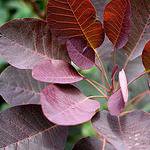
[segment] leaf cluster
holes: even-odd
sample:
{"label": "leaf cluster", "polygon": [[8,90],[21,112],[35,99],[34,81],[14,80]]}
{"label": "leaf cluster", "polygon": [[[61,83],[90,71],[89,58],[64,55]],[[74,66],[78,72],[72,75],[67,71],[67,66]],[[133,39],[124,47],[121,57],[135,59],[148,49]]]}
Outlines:
{"label": "leaf cluster", "polygon": [[[143,149],[148,150],[150,143],[149,139],[150,131],[150,114],[143,111],[137,110],[132,110],[132,106],[140,102],[145,95],[150,95],[149,87],[150,55],[150,0],[112,0],[109,2],[101,0],[48,0],[46,12],[46,19],[28,18],[11,20],[0,27],[0,55],[11,65],[3,71],[0,77],[0,94],[12,107],[0,113],[0,148],[5,149],[12,149],[63,150],[68,136],[68,127],[78,125],[90,121],[96,131],[97,136],[93,138],[89,137],[82,139],[74,145],[73,150],[78,150],[82,149],[89,150],[116,150],[127,150],[134,149],[141,150]],[[134,98],[130,98],[130,86],[144,75],[147,89],[142,92],[137,94]],[[88,95],[89,93],[84,94],[79,85],[83,81],[87,83],[97,91],[97,94]],[[82,73],[91,69],[94,66],[98,71],[99,80],[96,80],[93,73],[92,79]],[[98,98],[105,101],[105,110],[101,111],[103,105],[97,99]],[[107,62],[109,70],[105,65]]]}

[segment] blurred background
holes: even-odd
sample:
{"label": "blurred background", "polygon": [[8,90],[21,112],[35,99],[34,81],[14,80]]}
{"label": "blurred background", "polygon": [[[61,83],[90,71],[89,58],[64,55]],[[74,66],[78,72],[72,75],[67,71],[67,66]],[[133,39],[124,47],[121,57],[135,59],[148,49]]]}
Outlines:
{"label": "blurred background", "polygon": [[[47,0],[0,0],[0,26],[7,22],[8,21],[17,18],[27,18],[31,17],[44,18],[45,16],[45,11],[44,11],[46,6]],[[96,134],[94,130],[93,130],[90,122],[89,122],[82,125],[75,127],[71,127],[70,129],[70,133],[68,139],[67,145],[66,146],[66,150],[70,150],[74,143],[79,139],[83,137],[91,136],[95,136]],[[143,92],[143,91],[148,89],[147,82],[144,76],[143,78],[135,82],[129,87],[130,91],[130,98],[132,98],[139,93]],[[88,96],[95,95],[99,94],[87,83],[88,82],[82,81],[76,85],[80,87],[80,89]],[[140,109],[141,109],[145,111],[150,112],[150,106],[149,99],[150,101],[150,96],[145,96],[143,100],[141,102],[134,106],[130,105],[129,111],[131,108]],[[95,80],[99,80],[100,75],[96,68],[93,68],[87,71],[81,71],[83,72],[81,73],[90,78],[95,78]],[[6,104],[4,100],[0,96],[0,111],[2,111],[10,107],[8,104]],[[1,72],[10,64],[7,64],[1,57],[0,59],[0,72]],[[107,109],[106,105],[106,101],[102,99],[100,99],[101,105],[101,109]],[[109,67],[110,65],[106,63],[105,65],[108,71],[109,71]]]}

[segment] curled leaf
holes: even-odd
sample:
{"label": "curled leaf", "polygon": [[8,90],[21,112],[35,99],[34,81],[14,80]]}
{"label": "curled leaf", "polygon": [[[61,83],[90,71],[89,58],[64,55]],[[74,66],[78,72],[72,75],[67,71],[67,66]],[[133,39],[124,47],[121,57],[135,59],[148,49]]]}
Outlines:
{"label": "curled leaf", "polygon": [[68,53],[71,59],[77,66],[82,68],[83,69],[88,69],[94,66],[95,65],[94,61],[95,63],[95,53],[92,48],[88,47],[87,43],[84,39],[80,37],[75,37],[77,38],[72,38],[67,41],[67,47]]}

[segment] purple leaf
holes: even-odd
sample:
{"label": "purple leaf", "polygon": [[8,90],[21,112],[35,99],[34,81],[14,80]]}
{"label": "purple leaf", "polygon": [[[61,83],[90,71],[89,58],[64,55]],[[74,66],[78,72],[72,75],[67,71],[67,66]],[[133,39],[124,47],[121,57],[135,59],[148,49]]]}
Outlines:
{"label": "purple leaf", "polygon": [[5,111],[0,113],[0,127],[1,125],[0,132],[0,148],[4,150],[43,150],[64,150],[65,145],[67,137],[68,131],[67,127],[63,127],[55,125],[47,120],[43,115],[42,112],[41,107],[37,105],[29,105],[27,106],[19,106],[8,109]]}
{"label": "purple leaf", "polygon": [[113,45],[109,40],[107,36],[106,36],[104,41],[102,45],[98,48],[97,49],[99,53],[99,54],[102,58],[102,59],[106,61],[107,60],[110,58],[112,53],[114,49]]}
{"label": "purple leaf", "polygon": [[102,141],[101,139],[97,139],[94,137],[87,137],[89,138],[84,138],[78,141],[75,145],[73,149],[74,150],[116,150],[113,146],[106,141],[104,140]]}
{"label": "purple leaf", "polygon": [[116,115],[116,116],[120,114],[123,110],[128,100],[128,86],[126,76],[124,70],[123,70],[119,72],[119,77],[120,89],[116,92],[112,94],[109,98],[108,103],[108,108],[110,112],[112,115]]}
{"label": "purple leaf", "polygon": [[86,122],[90,120],[96,112],[97,108],[98,110],[100,106],[99,102],[89,99],[81,93],[78,89],[71,85],[52,85],[52,84],[45,88],[41,94],[41,102],[43,111],[46,117],[52,122],[59,125],[66,125],[64,126],[75,125],[80,124]]}
{"label": "purple leaf", "polygon": [[110,112],[111,115],[118,116],[123,110],[125,106],[125,104],[121,90],[121,89],[111,95],[109,98],[108,103],[108,108]]}
{"label": "purple leaf", "polygon": [[51,35],[51,31],[47,25],[46,22],[38,19],[33,19],[29,18],[31,19],[21,19],[13,20],[0,27],[0,34],[1,32],[0,41],[0,55],[5,58],[5,60],[9,62],[12,65],[18,68],[23,69],[32,69],[35,65],[36,64],[44,60],[51,59],[62,59],[68,61],[68,57],[66,47],[62,46],[64,45],[59,45],[57,38],[52,34]]}
{"label": "purple leaf", "polygon": [[128,100],[128,85],[126,75],[123,69],[121,69],[123,70],[119,72],[119,82],[122,94],[124,102],[126,103]]}
{"label": "purple leaf", "polygon": [[93,49],[87,46],[87,42],[81,37],[75,37],[77,38],[72,38],[67,41],[67,47],[68,53],[72,61],[79,67],[83,69],[88,69],[94,66],[95,64],[95,53]]}
{"label": "purple leaf", "polygon": [[130,0],[131,2],[131,9],[132,13],[131,22],[131,30],[129,36],[128,42],[127,43],[123,49],[124,52],[128,55],[127,59],[125,63],[125,68],[126,66],[130,60],[132,60],[141,55],[143,50],[146,43],[150,38],[150,33],[149,35],[150,29],[150,25],[149,27],[150,19],[150,1],[148,0]]}
{"label": "purple leaf", "polygon": [[79,81],[83,79],[70,64],[62,60],[48,60],[41,62],[42,63],[36,65],[33,69],[32,72],[32,76],[36,79],[40,81],[52,83],[73,83]]}
{"label": "purple leaf", "polygon": [[32,75],[30,70],[22,70],[12,67],[8,67],[7,69],[3,71],[0,77],[0,94],[4,99],[8,103],[12,105],[13,106],[27,104],[39,104],[40,102],[40,91],[48,85],[45,83],[40,82],[32,78]]}
{"label": "purple leaf", "polygon": [[132,81],[137,79],[139,77],[144,73],[144,67],[142,63],[141,57],[137,57],[137,58],[129,62],[126,68],[125,69],[126,74],[128,82],[132,82]]}
{"label": "purple leaf", "polygon": [[94,128],[96,129],[99,135],[103,137],[117,149],[115,150],[149,150],[150,142],[150,117],[149,113],[146,113],[142,111],[136,111],[125,113],[122,115],[117,117],[115,116],[111,116],[107,111],[103,111],[101,112],[96,114],[94,118],[92,120]]}

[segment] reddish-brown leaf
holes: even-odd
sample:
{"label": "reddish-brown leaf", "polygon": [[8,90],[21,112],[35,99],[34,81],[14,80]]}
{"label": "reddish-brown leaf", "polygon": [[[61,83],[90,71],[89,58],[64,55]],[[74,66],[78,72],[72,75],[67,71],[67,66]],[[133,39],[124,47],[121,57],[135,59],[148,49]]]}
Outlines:
{"label": "reddish-brown leaf", "polygon": [[64,150],[65,145],[68,133],[68,131],[67,127],[64,127],[55,125],[47,120],[43,115],[41,108],[39,105],[29,105],[27,106],[19,106],[10,108],[5,111],[0,113],[0,149],[3,150],[55,150]]}
{"label": "reddish-brown leaf", "polygon": [[128,0],[112,0],[111,2],[106,5],[104,12],[104,27],[106,34],[110,40],[113,44],[116,49],[120,49],[121,48],[126,44],[128,40],[128,36],[130,29],[130,22],[131,10],[130,1]]}
{"label": "reddish-brown leaf", "polygon": [[32,76],[37,80],[50,83],[73,83],[78,81],[83,80],[83,76],[82,78],[73,67],[68,63],[62,60],[47,60],[38,64],[33,68],[32,72]]}
{"label": "reddish-brown leaf", "polygon": [[93,6],[89,0],[50,0],[48,1],[47,10],[47,20],[52,29],[53,29],[58,36],[60,36],[68,38],[79,36],[81,36],[85,38],[88,42],[90,46],[90,47],[95,48],[99,47],[103,41],[104,36],[103,32],[102,25],[97,19],[96,21],[96,12]]}
{"label": "reddish-brown leaf", "polygon": [[47,87],[41,92],[41,103],[43,111],[46,117],[52,122],[59,125],[75,125],[83,123],[89,121],[93,116],[96,112],[97,108],[98,110],[100,106],[99,102],[90,99],[81,93],[78,89],[71,85],[52,85],[52,84]]}
{"label": "reddish-brown leaf", "polygon": [[58,40],[51,32],[50,28],[48,27],[46,22],[38,19],[32,19],[34,18],[26,19],[21,19],[13,20],[0,27],[0,35],[1,33],[0,40],[0,55],[5,58],[5,60],[11,64],[12,65],[20,69],[32,69],[35,65],[36,64],[46,59],[62,59],[67,61],[68,59],[67,50],[65,46],[59,44]]}
{"label": "reddish-brown leaf", "polygon": [[146,70],[146,71],[150,71],[150,41],[148,41],[144,48],[142,55],[142,59],[144,66]]}
{"label": "reddish-brown leaf", "polygon": [[101,136],[105,137],[107,141],[113,145],[116,149],[117,150],[149,150],[150,142],[150,114],[142,111],[135,111],[126,113],[120,116],[111,116],[107,111],[103,111],[95,115],[95,116],[92,121],[94,127]]}

